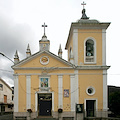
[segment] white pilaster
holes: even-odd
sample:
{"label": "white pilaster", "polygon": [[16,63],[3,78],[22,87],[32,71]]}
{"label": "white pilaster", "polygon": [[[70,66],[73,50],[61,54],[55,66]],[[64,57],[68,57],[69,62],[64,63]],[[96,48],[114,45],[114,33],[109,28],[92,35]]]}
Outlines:
{"label": "white pilaster", "polygon": [[79,101],[79,88],[78,75],[78,70],[75,70],[75,82],[74,80],[75,84],[75,103],[77,103],[78,105]]}
{"label": "white pilaster", "polygon": [[70,77],[70,88],[71,92],[70,90],[71,94],[71,111],[75,111],[75,103],[76,105],[75,98],[75,93],[74,93],[76,89],[75,86],[75,77],[76,76],[72,75]]}
{"label": "white pilaster", "polygon": [[105,65],[106,65],[106,30],[104,28],[102,31],[102,64]]}
{"label": "white pilaster", "polygon": [[73,32],[73,48],[74,60],[74,64],[77,65],[78,65],[78,29],[74,29]]}
{"label": "white pilaster", "polygon": [[18,100],[19,92],[18,79],[18,75],[14,75],[14,112],[18,112]]}
{"label": "white pilaster", "polygon": [[60,75],[58,77],[58,94],[59,92],[58,96],[58,100],[59,108],[63,108],[63,77],[64,76]]}
{"label": "white pilaster", "polygon": [[108,94],[107,89],[107,70],[103,70],[103,110],[105,110],[105,112],[108,108],[108,101],[107,92]]}
{"label": "white pilaster", "polygon": [[31,76],[26,76],[26,109],[30,109],[31,107]]}
{"label": "white pilaster", "polygon": [[37,112],[38,100],[38,95],[36,91],[35,96],[35,111]]}

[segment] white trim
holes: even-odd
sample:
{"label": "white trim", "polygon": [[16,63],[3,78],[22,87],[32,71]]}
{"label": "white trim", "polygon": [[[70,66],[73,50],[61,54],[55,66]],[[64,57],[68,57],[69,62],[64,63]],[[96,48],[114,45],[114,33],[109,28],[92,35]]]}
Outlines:
{"label": "white trim", "polygon": [[77,65],[78,65],[78,29],[74,29],[73,32],[73,50],[74,60],[74,64]]}
{"label": "white trim", "polygon": [[108,99],[107,92],[108,94],[107,89],[107,70],[103,70],[103,110],[107,110],[108,108]]}
{"label": "white trim", "polygon": [[95,100],[96,102],[96,106],[95,104],[96,110],[97,112],[98,110],[98,99],[96,98],[87,98],[85,99],[84,100],[84,109],[86,112],[86,101],[89,100]]}
{"label": "white trim", "polygon": [[38,95],[36,91],[35,96],[35,112],[37,112],[38,106],[37,108],[38,104]]}
{"label": "white trim", "polygon": [[18,81],[19,83],[18,79],[18,75],[14,75],[14,112],[18,112],[19,110],[18,109],[18,104],[19,106],[18,102],[19,90]]}
{"label": "white trim", "polygon": [[79,102],[79,87],[78,74],[78,70],[75,70],[75,82],[74,80],[75,84],[74,82],[75,86],[75,103],[78,104]]}
{"label": "white trim", "polygon": [[58,107],[63,109],[63,77],[64,76],[60,75],[58,77],[58,94],[59,92],[58,97]]}
{"label": "white trim", "polygon": [[[95,88],[91,86],[90,86],[86,89],[86,93],[91,96],[95,94]],[[92,88],[93,92],[91,93],[92,94],[88,93],[88,89],[89,89]]]}
{"label": "white trim", "polygon": [[71,92],[70,90],[71,94],[71,111],[75,111],[75,103],[76,105],[75,100],[75,96],[74,91],[76,90],[75,85],[75,76],[74,75],[70,75],[70,88]]}
{"label": "white trim", "polygon": [[[96,64],[96,60],[97,56],[96,58],[96,51],[97,53],[96,48],[97,48],[96,45],[96,40],[92,37],[87,37],[84,41],[84,64]],[[87,40],[90,40],[88,39],[93,40],[94,44],[94,62],[86,62],[86,45],[85,45]]]}
{"label": "white trim", "polygon": [[106,65],[106,30],[104,29],[102,29],[102,65]]}
{"label": "white trim", "polygon": [[31,76],[26,76],[26,109],[31,109]]}
{"label": "white trim", "polygon": [[[73,69],[74,67],[72,63],[72,67],[57,67],[58,64],[57,63],[56,67],[47,67],[49,68],[43,67],[21,67],[23,68],[19,67],[17,67],[13,70],[50,70],[52,69],[50,68],[54,68],[52,70],[60,69]],[[70,62],[69,61],[69,63],[70,63]]]}

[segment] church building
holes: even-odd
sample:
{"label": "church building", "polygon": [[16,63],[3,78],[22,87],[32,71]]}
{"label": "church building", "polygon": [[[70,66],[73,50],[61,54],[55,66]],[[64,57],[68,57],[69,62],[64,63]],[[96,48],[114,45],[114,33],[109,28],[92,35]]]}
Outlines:
{"label": "church building", "polygon": [[45,24],[43,25],[44,29],[44,33],[42,37],[39,41],[39,49],[37,53],[31,54],[30,46],[28,45],[26,52],[26,58],[20,61],[17,51],[16,51],[14,59],[14,64],[12,67],[14,71],[14,118],[25,117],[28,119],[31,117],[31,119],[36,118],[43,116],[49,116],[61,120],[69,120],[67,119],[76,120],[83,120],[84,117],[107,117],[108,106],[107,91],[107,70],[111,67],[106,65],[106,31],[110,24],[109,22],[100,22],[96,20],[89,19],[85,13],[84,2],[83,4],[82,17],[76,22],[71,23],[71,27],[70,28],[68,37],[65,48],[68,52],[68,60],[63,59],[62,56],[63,49],[62,51],[61,44],[58,50],[58,55],[56,55],[50,51],[50,40],[48,40],[45,31],[45,27],[47,27]]}

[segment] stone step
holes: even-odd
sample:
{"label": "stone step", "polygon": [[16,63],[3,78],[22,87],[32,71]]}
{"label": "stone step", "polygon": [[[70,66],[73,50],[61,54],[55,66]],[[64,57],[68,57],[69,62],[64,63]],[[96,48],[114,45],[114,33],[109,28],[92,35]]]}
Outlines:
{"label": "stone step", "polygon": [[58,120],[56,119],[51,116],[40,116],[37,118],[33,120]]}
{"label": "stone step", "polygon": [[54,118],[35,118],[37,119],[33,119],[36,120],[58,120]]}

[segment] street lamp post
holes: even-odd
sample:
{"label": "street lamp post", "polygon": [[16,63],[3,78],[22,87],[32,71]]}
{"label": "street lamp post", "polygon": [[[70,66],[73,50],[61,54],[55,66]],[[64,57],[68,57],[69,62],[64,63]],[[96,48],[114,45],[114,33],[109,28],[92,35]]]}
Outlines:
{"label": "street lamp post", "polygon": [[0,52],[0,54],[8,59],[12,62],[14,63],[14,61],[12,60],[4,54]]}

